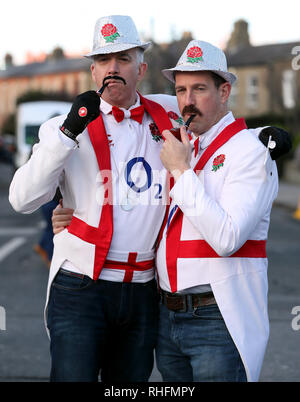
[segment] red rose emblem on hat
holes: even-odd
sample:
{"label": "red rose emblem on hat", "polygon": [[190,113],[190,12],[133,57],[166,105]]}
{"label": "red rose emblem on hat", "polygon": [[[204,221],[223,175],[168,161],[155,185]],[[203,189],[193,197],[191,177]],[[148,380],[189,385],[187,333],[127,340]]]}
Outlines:
{"label": "red rose emblem on hat", "polygon": [[196,46],[189,48],[187,52],[187,61],[193,63],[200,62],[198,61],[203,61],[202,55],[203,57],[203,52],[200,47]]}
{"label": "red rose emblem on hat", "polygon": [[224,154],[222,154],[218,156],[214,159],[213,164],[213,166],[212,171],[216,172],[218,169],[224,165],[224,162],[226,158]]}
{"label": "red rose emblem on hat", "polygon": [[116,27],[112,24],[106,24],[102,27],[101,32],[101,33],[107,43],[113,43],[116,39],[116,38],[120,36],[118,32]]}

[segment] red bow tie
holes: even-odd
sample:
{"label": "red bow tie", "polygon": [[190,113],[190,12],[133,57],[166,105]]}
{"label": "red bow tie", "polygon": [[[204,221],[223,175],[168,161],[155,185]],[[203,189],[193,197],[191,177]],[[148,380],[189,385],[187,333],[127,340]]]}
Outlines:
{"label": "red bow tie", "polygon": [[[144,106],[142,105],[138,107],[130,110],[130,118],[136,121],[141,124],[143,119],[144,111]],[[122,110],[115,106],[113,106],[112,109],[112,113],[118,123],[119,123],[124,119],[125,115],[125,114]]]}

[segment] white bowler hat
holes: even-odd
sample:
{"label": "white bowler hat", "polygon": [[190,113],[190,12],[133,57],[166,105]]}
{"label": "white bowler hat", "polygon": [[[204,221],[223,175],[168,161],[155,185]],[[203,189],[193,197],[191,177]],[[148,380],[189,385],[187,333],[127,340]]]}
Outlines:
{"label": "white bowler hat", "polygon": [[93,51],[84,56],[88,58],[93,58],[93,56],[100,54],[107,54],[119,52],[138,47],[146,50],[151,44],[151,42],[142,43],[140,39],[135,25],[131,17],[120,15],[113,15],[111,16],[103,17],[97,20],[95,26],[93,44]]}
{"label": "white bowler hat", "polygon": [[226,57],[223,51],[207,42],[204,41],[192,40],[188,45],[174,68],[161,70],[166,78],[173,82],[175,82],[174,72],[179,71],[185,72],[194,71],[211,71],[222,77],[231,84],[235,82],[237,78],[233,73],[228,72],[227,67],[227,62]]}

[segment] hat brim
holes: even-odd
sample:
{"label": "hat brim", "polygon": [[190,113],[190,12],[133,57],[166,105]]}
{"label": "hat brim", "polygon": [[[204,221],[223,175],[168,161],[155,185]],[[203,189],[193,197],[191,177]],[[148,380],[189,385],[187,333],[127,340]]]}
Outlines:
{"label": "hat brim", "polygon": [[174,83],[175,83],[175,74],[173,74],[177,71],[184,72],[193,72],[210,71],[215,73],[223,78],[232,85],[237,79],[236,75],[232,73],[228,72],[224,72],[219,70],[205,68],[203,69],[199,68],[199,66],[196,67],[192,65],[190,66],[176,66],[175,68],[162,70],[163,75],[170,81]]}
{"label": "hat brim", "polygon": [[141,48],[145,51],[151,46],[152,42],[145,42],[147,43],[135,44],[113,44],[101,47],[91,52],[86,55],[83,56],[87,58],[92,58],[97,55],[115,53],[135,48]]}

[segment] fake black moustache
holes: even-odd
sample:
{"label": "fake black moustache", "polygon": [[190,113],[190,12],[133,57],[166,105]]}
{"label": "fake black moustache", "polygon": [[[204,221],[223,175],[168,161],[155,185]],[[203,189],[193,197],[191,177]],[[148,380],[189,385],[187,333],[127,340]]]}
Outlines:
{"label": "fake black moustache", "polygon": [[114,80],[118,80],[122,81],[126,86],[126,82],[125,79],[119,76],[108,76],[104,78],[102,84],[103,84],[101,88],[97,91],[100,96],[101,96],[105,89],[108,85],[109,83],[105,81],[107,81],[112,79]]}

